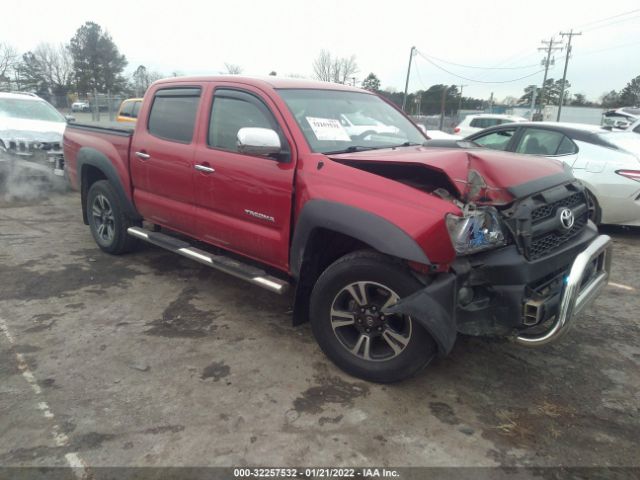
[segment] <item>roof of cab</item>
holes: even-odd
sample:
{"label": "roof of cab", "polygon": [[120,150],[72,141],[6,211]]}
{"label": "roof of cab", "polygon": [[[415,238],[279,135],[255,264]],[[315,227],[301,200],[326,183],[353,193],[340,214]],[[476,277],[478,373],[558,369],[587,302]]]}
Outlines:
{"label": "roof of cab", "polygon": [[233,75],[223,75],[221,76],[205,76],[183,77],[174,77],[162,79],[154,82],[155,85],[164,84],[187,83],[220,82],[226,82],[241,83],[258,87],[278,89],[313,89],[336,90],[349,91],[365,93],[371,93],[366,90],[342,84],[312,80],[280,77],[272,76],[260,77],[256,77]]}

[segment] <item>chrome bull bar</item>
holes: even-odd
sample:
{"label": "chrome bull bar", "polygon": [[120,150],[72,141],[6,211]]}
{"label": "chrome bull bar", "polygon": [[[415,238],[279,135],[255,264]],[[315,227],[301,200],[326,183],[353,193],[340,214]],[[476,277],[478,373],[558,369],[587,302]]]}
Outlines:
{"label": "chrome bull bar", "polygon": [[585,308],[593,302],[603,288],[607,285],[611,269],[612,239],[606,235],[599,235],[586,249],[577,256],[572,265],[563,290],[559,311],[552,325],[547,331],[536,334],[521,333],[515,338],[516,343],[527,346],[538,346],[546,344],[558,339],[570,329],[573,319]]}

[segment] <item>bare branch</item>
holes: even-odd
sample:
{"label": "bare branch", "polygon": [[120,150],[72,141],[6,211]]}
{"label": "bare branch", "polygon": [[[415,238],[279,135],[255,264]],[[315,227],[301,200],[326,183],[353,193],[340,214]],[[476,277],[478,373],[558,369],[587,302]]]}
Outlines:
{"label": "bare branch", "polygon": [[242,73],[243,71],[242,67],[239,66],[239,65],[228,63],[225,62],[225,67],[227,71],[226,73],[232,75],[238,75]]}
{"label": "bare branch", "polygon": [[354,54],[350,57],[333,57],[327,50],[322,50],[313,63],[314,77],[318,80],[345,84],[358,70],[356,60]]}

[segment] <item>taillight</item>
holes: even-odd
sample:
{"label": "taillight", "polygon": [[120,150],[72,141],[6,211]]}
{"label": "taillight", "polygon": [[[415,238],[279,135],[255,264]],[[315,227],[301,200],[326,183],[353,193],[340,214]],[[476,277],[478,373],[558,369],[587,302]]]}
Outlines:
{"label": "taillight", "polygon": [[454,133],[458,133],[460,132],[460,128],[459,127],[455,127],[454,132]]}
{"label": "taillight", "polygon": [[617,170],[616,173],[627,178],[640,182],[640,171],[636,170]]}

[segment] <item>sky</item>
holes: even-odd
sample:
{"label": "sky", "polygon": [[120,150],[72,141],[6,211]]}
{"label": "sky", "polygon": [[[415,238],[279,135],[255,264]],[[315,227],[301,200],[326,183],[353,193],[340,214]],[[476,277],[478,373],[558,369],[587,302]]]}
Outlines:
{"label": "sky", "polygon": [[[584,34],[573,38],[573,52],[567,77],[571,84],[570,93],[582,93],[594,100],[612,89],[619,90],[640,73],[640,5],[637,0],[598,1],[590,0],[539,0],[534,3],[518,1],[461,0],[444,2],[401,0],[390,2],[349,0],[193,1],[170,2],[139,0],[99,2],[83,0],[32,0],[13,5],[9,17],[21,20],[2,23],[0,42],[10,43],[22,53],[34,48],[41,42],[67,43],[84,21],[94,21],[108,31],[128,61],[127,74],[141,64],[168,76],[173,72],[189,75],[217,74],[225,71],[225,62],[240,65],[245,75],[266,75],[273,70],[282,75],[293,74],[312,78],[312,62],[323,48],[337,56],[355,56],[360,71],[355,75],[360,81],[372,71],[380,78],[382,86],[403,91],[411,46],[415,46],[420,53],[413,58],[409,91],[424,89],[433,84],[464,85],[464,95],[478,98],[520,96],[528,84],[541,84],[543,80],[541,42],[572,28]],[[555,53],[555,64],[549,72],[549,78],[562,78],[565,51]],[[531,74],[535,75],[516,81],[509,81]],[[468,68],[453,64],[482,67]]]}

